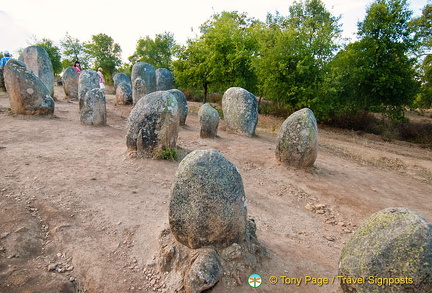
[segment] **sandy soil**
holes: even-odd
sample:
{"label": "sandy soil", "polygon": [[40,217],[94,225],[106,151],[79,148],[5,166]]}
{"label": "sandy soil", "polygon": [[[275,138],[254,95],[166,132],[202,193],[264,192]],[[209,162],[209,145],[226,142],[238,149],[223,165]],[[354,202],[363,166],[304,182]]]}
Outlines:
{"label": "sandy soil", "polygon": [[[171,185],[179,162],[129,158],[126,151],[125,124],[132,106],[114,106],[115,96],[107,94],[108,125],[104,127],[83,126],[79,121],[78,102],[65,100],[63,89],[56,86],[56,107],[54,117],[44,117],[13,115],[8,111],[9,101],[5,92],[0,92],[0,292],[165,292],[163,276],[155,272],[154,262],[159,234],[168,222],[167,211]],[[251,289],[243,279],[240,287],[228,288],[218,285],[210,292],[341,292],[338,282],[321,286],[301,283],[300,287],[281,283],[281,276],[303,278],[308,277],[333,279],[338,273],[338,262],[341,250],[357,227],[371,214],[383,208],[401,206],[414,210],[432,223],[431,195],[432,191],[432,151],[408,143],[383,141],[379,137],[323,128],[319,129],[320,152],[314,167],[306,170],[299,170],[282,165],[274,158],[276,135],[282,120],[260,115],[256,138],[244,137],[228,132],[221,122],[218,139],[200,139],[197,115],[199,103],[189,103],[190,113],[179,134],[178,144],[183,152],[214,147],[239,168],[245,187],[249,216],[256,220],[258,240],[269,250],[269,257],[258,272],[265,281],[260,288]],[[269,276],[278,276],[279,283],[273,286],[268,282]]]}

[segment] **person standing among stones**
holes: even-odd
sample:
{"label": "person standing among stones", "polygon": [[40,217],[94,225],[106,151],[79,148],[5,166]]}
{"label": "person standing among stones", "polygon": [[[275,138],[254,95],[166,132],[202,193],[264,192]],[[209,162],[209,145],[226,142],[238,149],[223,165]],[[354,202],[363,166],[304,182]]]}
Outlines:
{"label": "person standing among stones", "polygon": [[74,65],[73,66],[73,67],[76,71],[78,75],[79,76],[81,72],[80,62],[79,61],[75,61]]}
{"label": "person standing among stones", "polygon": [[105,88],[104,83],[105,83],[104,76],[102,72],[102,68],[100,67],[99,66],[97,73],[99,77],[99,84],[101,89]]}
{"label": "person standing among stones", "polygon": [[5,50],[4,53],[4,57],[0,59],[0,69],[3,69],[9,59],[10,60],[12,58],[10,53],[8,52],[10,51]]}

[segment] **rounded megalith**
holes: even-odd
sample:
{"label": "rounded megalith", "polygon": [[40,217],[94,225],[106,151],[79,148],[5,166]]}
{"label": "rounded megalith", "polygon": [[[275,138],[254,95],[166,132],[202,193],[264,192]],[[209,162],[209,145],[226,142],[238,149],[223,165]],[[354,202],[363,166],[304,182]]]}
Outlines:
{"label": "rounded megalith", "polygon": [[87,69],[80,72],[78,83],[78,91],[79,105],[79,109],[81,110],[84,104],[84,100],[87,93],[89,91],[96,88],[98,89],[100,88],[99,81],[99,76],[96,71],[95,71]]}
{"label": "rounded megalith", "polygon": [[222,98],[222,106],[223,114],[227,127],[241,134],[249,136],[254,136],[256,127],[258,120],[258,104],[254,95],[243,88],[237,87],[230,87],[224,94]]}
{"label": "rounded megalith", "polygon": [[176,98],[168,92],[164,91],[157,91],[149,94],[140,99],[128,116],[126,142],[129,151],[136,151],[144,156],[156,158],[160,156],[163,151],[168,148],[175,148],[177,139],[179,124],[178,107]]}
{"label": "rounded megalith", "polygon": [[63,83],[64,91],[66,95],[66,98],[73,99],[78,99],[78,84],[79,76],[75,69],[71,66],[70,66],[65,69],[65,70],[62,77],[63,77]]}
{"label": "rounded megalith", "polygon": [[313,165],[317,157],[318,149],[318,129],[315,117],[312,111],[308,107],[292,113],[283,123],[278,133],[276,145],[276,158],[280,161],[292,166],[299,167],[308,167]]}
{"label": "rounded megalith", "polygon": [[19,60],[25,63],[33,72],[37,76],[38,76],[48,89],[51,96],[53,96],[54,92],[54,73],[51,60],[47,52],[43,47],[39,46],[29,46],[22,51],[19,57]]}
{"label": "rounded megalith", "polygon": [[178,103],[179,113],[179,125],[184,126],[188,113],[188,107],[186,98],[182,91],[181,91],[177,89],[171,89],[167,91],[172,94],[176,97]]}
{"label": "rounded megalith", "polygon": [[169,224],[174,237],[181,243],[193,249],[209,246],[225,248],[234,243],[242,243],[246,237],[247,214],[245,193],[241,176],[236,166],[224,158],[220,152],[212,149],[208,150],[196,150],[186,156],[181,162],[176,173],[171,193],[169,209]]}
{"label": "rounded megalith", "polygon": [[132,91],[131,84],[127,82],[121,82],[121,83],[117,85],[115,94],[116,96],[116,104],[119,105],[127,105],[132,104]]}
{"label": "rounded megalith", "polygon": [[200,137],[203,138],[215,138],[217,135],[217,131],[220,119],[218,111],[212,107],[209,103],[206,103],[201,106],[198,112],[198,115],[201,127],[200,132]]}
{"label": "rounded megalith", "polygon": [[53,114],[55,104],[53,99],[50,95],[49,90],[39,77],[37,77],[29,67],[24,63],[15,59],[10,59],[7,63],[4,69],[4,73],[5,85],[8,93],[11,109],[12,112],[16,114],[38,114],[42,115],[49,114]]}
{"label": "rounded megalith", "polygon": [[107,117],[106,108],[106,101],[105,94],[103,90],[99,88],[95,88],[87,92],[83,100],[83,106],[80,111],[80,120],[83,124],[97,126],[102,126],[106,125],[106,115]]}
{"label": "rounded megalith", "polygon": [[[416,292],[420,293],[427,292],[432,292],[432,226],[416,213],[406,208],[387,208],[372,215],[361,225],[348,243],[343,248],[339,263],[339,281],[344,292]],[[355,283],[351,280],[361,280]]]}
{"label": "rounded megalith", "polygon": [[125,82],[131,85],[131,78],[126,74],[122,73],[118,73],[114,75],[113,79],[114,85],[114,89],[116,90],[118,85],[123,82]]}
{"label": "rounded megalith", "polygon": [[132,90],[133,102],[135,104],[145,95],[156,91],[156,75],[154,67],[150,64],[145,62],[138,62],[133,65],[131,75]]}
{"label": "rounded megalith", "polygon": [[165,68],[157,68],[155,74],[156,72],[156,89],[157,91],[168,90],[173,89],[174,85],[174,79],[173,75],[171,71]]}

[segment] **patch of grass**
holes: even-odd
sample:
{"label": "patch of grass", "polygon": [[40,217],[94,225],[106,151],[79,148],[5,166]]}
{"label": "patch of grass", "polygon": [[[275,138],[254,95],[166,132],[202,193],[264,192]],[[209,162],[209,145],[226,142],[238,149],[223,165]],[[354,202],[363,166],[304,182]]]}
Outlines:
{"label": "patch of grass", "polygon": [[175,148],[168,147],[161,151],[158,157],[159,159],[173,161],[178,161],[179,156],[178,152],[179,151]]}

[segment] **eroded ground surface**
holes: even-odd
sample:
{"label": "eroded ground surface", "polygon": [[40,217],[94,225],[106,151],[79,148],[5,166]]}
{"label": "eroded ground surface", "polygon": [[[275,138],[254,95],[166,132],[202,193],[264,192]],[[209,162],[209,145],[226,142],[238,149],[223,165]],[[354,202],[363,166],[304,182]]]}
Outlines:
{"label": "eroded ground surface", "polygon": [[[179,162],[131,159],[126,152],[125,125],[131,106],[114,106],[114,95],[107,94],[108,127],[91,127],[82,125],[79,120],[78,102],[65,100],[62,88],[56,87],[56,107],[54,117],[23,116],[10,114],[7,94],[0,91],[0,292],[165,292],[162,275],[155,273],[153,265],[159,234],[168,222],[167,210],[171,185]],[[258,272],[265,281],[259,289],[251,289],[243,279],[241,287],[229,288],[218,285],[211,292],[341,292],[337,283],[321,286],[304,284],[305,276],[331,279],[338,274],[338,261],[342,248],[365,218],[383,208],[401,206],[414,210],[432,223],[431,195],[432,191],[432,150],[405,143],[384,141],[377,137],[319,128],[320,151],[314,167],[306,170],[299,170],[287,167],[276,161],[274,153],[277,130],[283,121],[261,116],[255,139],[244,137],[226,131],[222,121],[217,139],[200,139],[197,115],[199,103],[189,103],[190,113],[179,134],[178,144],[183,153],[198,149],[215,148],[237,166],[242,176],[247,198],[249,216],[256,220],[258,240],[270,251],[269,258]],[[272,286],[267,279],[272,275],[303,278],[303,283],[299,286],[278,284]]]}

